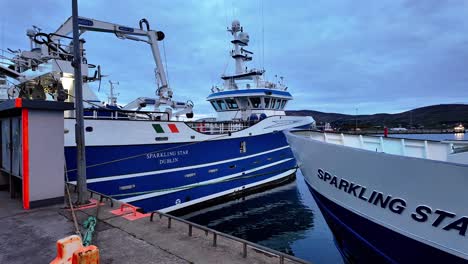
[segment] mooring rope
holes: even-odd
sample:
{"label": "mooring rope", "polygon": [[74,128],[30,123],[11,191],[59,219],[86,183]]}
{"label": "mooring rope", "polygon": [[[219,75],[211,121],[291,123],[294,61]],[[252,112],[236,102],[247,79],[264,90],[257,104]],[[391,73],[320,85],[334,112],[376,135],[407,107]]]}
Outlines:
{"label": "mooring rope", "polygon": [[75,233],[80,236],[81,239],[82,237],[78,224],[78,223],[74,209],[73,203],[72,202],[69,188],[68,184],[69,180],[67,171],[66,162],[65,162],[64,166],[65,172],[66,183],[65,185],[68,198],[69,206],[71,210],[72,217],[74,224],[75,229]]}

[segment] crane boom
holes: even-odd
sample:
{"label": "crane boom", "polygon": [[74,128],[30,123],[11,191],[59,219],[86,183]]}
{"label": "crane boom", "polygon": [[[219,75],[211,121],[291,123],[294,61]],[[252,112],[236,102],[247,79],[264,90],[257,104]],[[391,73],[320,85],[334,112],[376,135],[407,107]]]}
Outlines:
{"label": "crane boom", "polygon": [[[140,28],[133,28],[113,23],[82,17],[78,17],[78,23],[81,35],[82,34],[87,31],[110,33],[114,33],[118,37],[124,39],[128,39],[136,41],[142,41],[150,44],[152,53],[156,64],[157,70],[156,69],[157,78],[161,84],[158,90],[159,96],[168,97],[172,97],[172,91],[168,85],[164,67],[161,58],[161,56],[157,42],[164,39],[164,34],[160,31],[150,30],[148,22],[144,19],[140,20]],[[57,40],[72,33],[72,18],[70,17],[59,27],[51,37],[53,41]],[[143,25],[146,25],[146,30],[143,29]],[[147,39],[141,38],[139,37],[147,37]]]}

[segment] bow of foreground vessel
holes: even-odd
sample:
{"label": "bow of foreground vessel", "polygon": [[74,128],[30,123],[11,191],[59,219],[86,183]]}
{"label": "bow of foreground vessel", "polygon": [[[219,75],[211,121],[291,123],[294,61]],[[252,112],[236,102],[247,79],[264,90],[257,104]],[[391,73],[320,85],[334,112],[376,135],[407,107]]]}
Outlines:
{"label": "bow of foreground vessel", "polygon": [[442,141],[416,140],[307,131],[286,131],[286,135],[308,187],[334,235],[336,243],[346,260],[352,263],[468,263],[467,231],[468,225],[468,209],[465,203],[468,199],[466,188],[468,184],[468,141]]}

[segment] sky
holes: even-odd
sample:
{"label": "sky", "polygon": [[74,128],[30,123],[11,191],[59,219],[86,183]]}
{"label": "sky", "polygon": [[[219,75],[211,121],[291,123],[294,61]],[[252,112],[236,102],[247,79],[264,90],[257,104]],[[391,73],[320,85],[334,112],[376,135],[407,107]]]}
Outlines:
{"label": "sky", "polygon": [[[214,113],[206,99],[212,86],[222,84],[220,74],[233,72],[234,61],[229,55],[231,35],[225,30],[233,19],[238,19],[250,37],[249,49],[255,53],[253,61],[246,65],[250,68],[264,68],[269,81],[275,81],[275,75],[283,77],[294,99],[288,106],[289,111],[306,109],[351,114],[395,113],[427,105],[447,103],[468,103],[468,1],[448,0],[403,1],[399,0],[360,1],[350,0],[316,0],[312,1],[292,0],[198,0],[170,0],[123,1],[119,0],[79,0],[79,16],[136,27],[140,18],[147,18],[152,29],[162,30],[167,37],[160,44],[161,52],[166,55],[168,78],[176,100],[184,101],[191,100],[195,103],[194,112],[202,116]],[[127,103],[140,96],[153,97],[155,92],[154,63],[149,45],[139,42],[117,39],[113,34],[85,33],[88,62],[101,65],[103,74],[109,75],[102,83],[100,98],[104,101],[109,87],[108,80],[118,81],[119,103]],[[36,25],[46,33],[54,32],[71,14],[71,1],[59,0],[22,1],[0,0],[0,48],[29,49],[29,41],[25,34],[27,28]]]}

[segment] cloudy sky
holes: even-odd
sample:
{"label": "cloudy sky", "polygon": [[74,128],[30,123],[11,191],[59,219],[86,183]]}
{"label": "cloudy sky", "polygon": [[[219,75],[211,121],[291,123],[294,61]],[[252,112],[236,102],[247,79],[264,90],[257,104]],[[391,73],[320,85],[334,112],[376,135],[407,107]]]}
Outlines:
{"label": "cloudy sky", "polygon": [[[140,18],[147,18],[152,28],[166,32],[164,46],[166,50],[169,80],[176,98],[183,101],[190,99],[195,102],[195,111],[200,114],[211,114],[210,106],[205,100],[213,84],[221,84],[219,75],[233,70],[233,61],[228,55],[231,37],[225,30],[234,18],[239,19],[244,28],[250,35],[250,50],[255,51],[254,60],[248,67],[266,68],[268,79],[274,81],[276,75],[284,77],[295,100],[289,104],[289,109],[312,109],[321,111],[354,114],[357,108],[359,113],[398,112],[426,105],[445,103],[468,103],[468,1],[447,1],[433,0],[417,1],[379,0],[357,1],[333,0],[313,1],[291,0],[250,0],[172,1],[154,0],[141,1],[79,0],[79,15],[138,28]],[[103,73],[111,75],[107,78],[119,82],[120,102],[127,102],[139,96],[154,96],[154,63],[150,49],[146,44],[117,39],[111,34],[87,33],[85,37],[89,63],[102,65]],[[0,48],[26,49],[30,46],[24,31],[32,25],[42,28],[44,32],[52,32],[71,15],[71,1],[61,0],[22,1],[0,0]],[[106,99],[107,79],[101,89],[101,98]]]}

